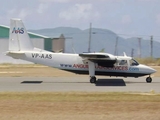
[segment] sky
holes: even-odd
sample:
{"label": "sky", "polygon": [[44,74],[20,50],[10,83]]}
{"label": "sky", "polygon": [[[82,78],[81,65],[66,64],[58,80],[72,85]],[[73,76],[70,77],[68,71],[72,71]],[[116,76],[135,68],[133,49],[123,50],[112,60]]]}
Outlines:
{"label": "sky", "polygon": [[118,34],[124,34],[127,36],[131,36],[140,35],[144,37],[153,35],[155,39],[160,40],[160,0],[0,0],[0,24],[9,26],[9,22],[10,18],[18,18],[22,19],[27,29],[41,29],[45,28],[66,27],[74,27],[79,28],[83,30],[89,28],[89,24],[92,23],[92,27],[97,28],[101,28],[108,29]]}

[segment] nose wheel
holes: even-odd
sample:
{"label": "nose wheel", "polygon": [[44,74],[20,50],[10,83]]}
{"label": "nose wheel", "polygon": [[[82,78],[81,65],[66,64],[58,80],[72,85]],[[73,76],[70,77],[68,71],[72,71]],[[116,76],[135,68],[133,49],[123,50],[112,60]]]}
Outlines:
{"label": "nose wheel", "polygon": [[149,83],[153,82],[152,81],[152,78],[150,76],[146,78],[146,82]]}
{"label": "nose wheel", "polygon": [[91,76],[90,79],[90,83],[96,83],[96,77],[95,76]]}

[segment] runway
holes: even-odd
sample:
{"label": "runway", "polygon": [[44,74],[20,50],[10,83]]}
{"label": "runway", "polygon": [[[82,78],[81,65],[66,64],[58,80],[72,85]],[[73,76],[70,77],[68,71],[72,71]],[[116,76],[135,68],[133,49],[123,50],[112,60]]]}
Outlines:
{"label": "runway", "polygon": [[26,91],[31,92],[36,92],[40,91],[49,92],[64,92],[73,91],[92,92],[146,92],[155,91],[156,93],[160,93],[160,77],[154,77],[151,79],[153,79],[152,83],[146,83],[145,79],[147,79],[145,77],[137,78],[112,78],[101,77],[99,78],[96,84],[91,84],[89,81],[89,80],[88,76],[74,77],[76,76],[72,77],[0,77],[0,92],[22,92]]}

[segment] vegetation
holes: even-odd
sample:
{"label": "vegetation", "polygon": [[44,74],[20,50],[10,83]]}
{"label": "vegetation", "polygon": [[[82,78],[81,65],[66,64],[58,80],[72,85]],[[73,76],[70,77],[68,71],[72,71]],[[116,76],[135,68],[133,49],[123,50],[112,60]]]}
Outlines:
{"label": "vegetation", "polygon": [[150,58],[136,58],[136,59],[139,63],[151,66],[160,66],[160,58],[157,58],[157,59],[149,57]]}
{"label": "vegetation", "polygon": [[[140,94],[132,93],[114,92],[100,92],[102,93],[96,92],[92,93],[88,92],[51,92],[0,92],[0,101],[5,100],[14,100],[31,101],[38,101],[45,102],[45,101],[55,102],[59,101],[60,102],[90,102],[99,101],[103,102],[108,101],[117,102],[124,101],[129,102],[134,101],[145,102],[143,101],[150,102],[159,102],[160,100],[160,96],[159,94],[151,93],[153,92]],[[152,98],[151,96],[152,94]]]}

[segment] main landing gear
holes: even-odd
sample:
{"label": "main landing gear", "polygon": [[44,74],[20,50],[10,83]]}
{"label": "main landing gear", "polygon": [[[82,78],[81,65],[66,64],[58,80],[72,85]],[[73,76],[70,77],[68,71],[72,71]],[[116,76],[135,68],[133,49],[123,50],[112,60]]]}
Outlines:
{"label": "main landing gear", "polygon": [[90,76],[90,83],[96,83],[96,77],[94,76]]}
{"label": "main landing gear", "polygon": [[146,82],[149,83],[153,82],[152,81],[152,78],[150,76],[146,78]]}
{"label": "main landing gear", "polygon": [[89,67],[89,71],[90,79],[90,83],[96,83],[95,70],[95,63],[90,61],[88,63]]}

